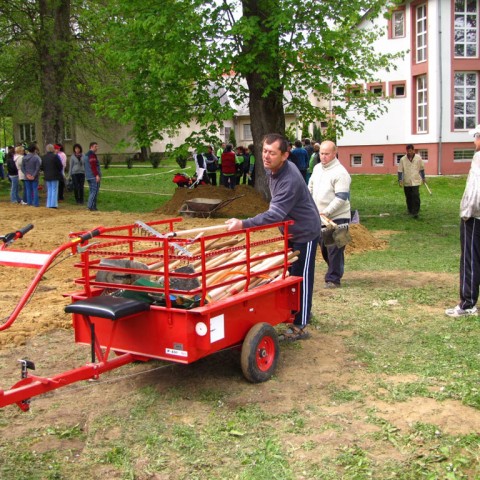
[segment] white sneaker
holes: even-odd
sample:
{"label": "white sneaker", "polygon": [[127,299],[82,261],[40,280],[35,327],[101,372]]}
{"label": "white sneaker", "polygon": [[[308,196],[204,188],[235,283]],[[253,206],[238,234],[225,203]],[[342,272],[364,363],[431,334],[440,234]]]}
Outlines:
{"label": "white sneaker", "polygon": [[445,310],[445,314],[450,317],[459,317],[472,315],[473,316],[477,316],[477,307],[473,307],[469,309],[461,309],[458,305],[453,308]]}

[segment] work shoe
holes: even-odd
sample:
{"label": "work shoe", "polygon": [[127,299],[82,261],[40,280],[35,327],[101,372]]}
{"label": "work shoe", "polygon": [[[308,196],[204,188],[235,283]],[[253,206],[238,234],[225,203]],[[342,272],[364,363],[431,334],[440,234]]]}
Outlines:
{"label": "work shoe", "polygon": [[324,284],[324,288],[329,289],[340,288],[340,284],[339,284],[332,282],[327,282]]}
{"label": "work shoe", "polygon": [[459,305],[458,305],[453,308],[447,309],[445,310],[445,314],[450,317],[475,316],[477,316],[477,307],[473,307],[468,309],[461,309]]}

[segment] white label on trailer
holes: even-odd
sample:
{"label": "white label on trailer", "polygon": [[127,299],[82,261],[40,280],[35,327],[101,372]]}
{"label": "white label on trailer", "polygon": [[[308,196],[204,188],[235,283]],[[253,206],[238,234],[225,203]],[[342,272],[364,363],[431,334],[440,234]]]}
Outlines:
{"label": "white label on trailer", "polygon": [[210,342],[213,343],[220,340],[224,339],[225,335],[224,322],[224,315],[222,314],[215,317],[210,318]]}
{"label": "white label on trailer", "polygon": [[177,356],[186,357],[188,356],[188,352],[183,350],[178,350],[174,349],[166,348],[166,354],[173,355]]}

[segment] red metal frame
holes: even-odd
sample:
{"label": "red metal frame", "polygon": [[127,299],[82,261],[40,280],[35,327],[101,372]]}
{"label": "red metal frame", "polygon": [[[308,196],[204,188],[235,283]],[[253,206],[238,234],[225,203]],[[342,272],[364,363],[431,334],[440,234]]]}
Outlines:
{"label": "red metal frame", "polygon": [[[158,236],[146,235],[136,224],[113,227],[99,227],[91,232],[79,232],[71,234],[72,239],[49,254],[38,251],[35,265],[24,265],[6,257],[3,264],[18,266],[34,266],[40,270],[1,330],[8,328],[16,319],[46,270],[60,253],[69,249],[75,254],[80,254],[80,260],[75,266],[80,269],[81,276],[74,281],[83,289],[69,294],[73,301],[86,300],[107,293],[124,291],[152,293],[163,296],[166,305],[151,305],[148,311],[115,320],[76,313],[72,315],[76,343],[91,345],[93,362],[46,379],[29,373],[9,390],[0,390],[0,407],[16,403],[24,410],[29,410],[29,398],[78,381],[97,377],[103,373],[136,360],[162,359],[177,363],[188,364],[217,351],[242,343],[249,330],[257,323],[264,322],[274,325],[293,320],[293,315],[298,309],[301,278],[288,276],[289,259],[288,228],[292,221],[234,232],[225,232],[188,239],[174,234],[173,226],[182,219],[170,219],[145,224],[154,229],[165,229]],[[131,275],[163,278],[163,285],[157,287],[102,281],[96,279],[98,273],[103,271],[121,275]],[[102,259],[126,259],[144,263],[149,270],[100,264]],[[170,281],[176,279],[199,279],[199,287],[187,291],[170,288]],[[196,298],[196,307],[188,309],[179,308],[177,304],[180,298]],[[194,273],[176,273],[174,266],[184,263],[197,266]],[[235,294],[212,302],[211,296],[225,288],[233,289]],[[238,255],[236,260],[215,265],[211,261],[221,256]],[[266,244],[281,244],[278,250],[267,252],[262,250]],[[257,362],[259,369],[266,370],[272,365],[258,357]],[[269,352],[276,346],[271,343],[263,346]],[[225,246],[212,250],[214,243]],[[231,245],[234,238],[236,242],[240,236],[240,243]],[[216,276],[220,279],[216,282],[210,281]],[[117,356],[109,358],[113,350]],[[277,234],[279,226],[284,231]],[[269,278],[274,273],[275,281]]]}

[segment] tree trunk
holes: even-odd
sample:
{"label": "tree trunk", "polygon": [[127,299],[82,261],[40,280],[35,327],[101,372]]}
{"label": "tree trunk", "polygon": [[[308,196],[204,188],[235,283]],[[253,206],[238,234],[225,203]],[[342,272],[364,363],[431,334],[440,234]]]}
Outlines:
{"label": "tree trunk", "polygon": [[[262,140],[265,135],[271,133],[285,134],[285,119],[283,101],[283,87],[280,79],[279,58],[279,32],[272,27],[273,22],[265,22],[264,20],[269,18],[278,6],[276,0],[242,0],[244,17],[257,19],[257,33],[244,42],[242,55],[250,59],[246,63],[248,70],[240,72],[245,76],[248,85],[249,93],[249,104],[253,142],[256,162],[255,167],[255,189],[261,193],[267,201],[271,199],[262,159]],[[264,72],[268,70],[268,78]],[[270,48],[265,44],[270,43]]]}
{"label": "tree trunk", "polygon": [[63,143],[64,129],[63,106],[63,92],[66,68],[69,60],[70,26],[70,0],[39,0],[39,7],[41,27],[39,34],[40,39],[39,43],[41,90],[43,100],[41,118],[43,138],[43,146],[50,143]]}
{"label": "tree trunk", "polygon": [[251,123],[251,128],[254,146],[256,163],[255,164],[255,189],[262,194],[268,202],[270,199],[270,191],[268,186],[262,159],[262,140],[265,135],[271,133],[278,133],[283,135],[285,132],[285,123],[283,103],[283,91],[281,88],[279,92],[273,92],[264,98],[265,84],[257,74],[247,75],[247,80],[250,95],[249,100],[249,104]]}

